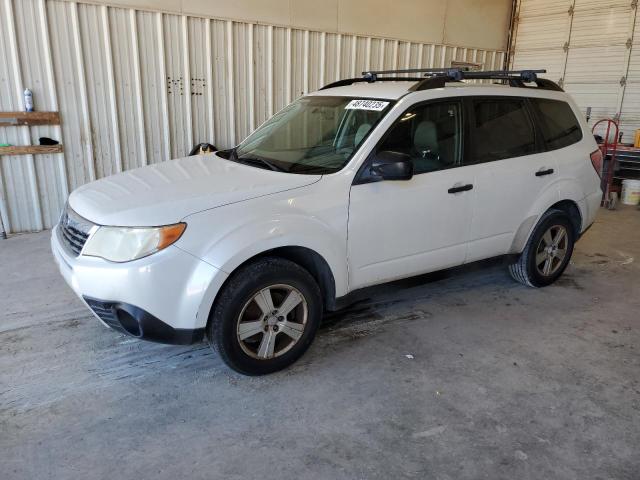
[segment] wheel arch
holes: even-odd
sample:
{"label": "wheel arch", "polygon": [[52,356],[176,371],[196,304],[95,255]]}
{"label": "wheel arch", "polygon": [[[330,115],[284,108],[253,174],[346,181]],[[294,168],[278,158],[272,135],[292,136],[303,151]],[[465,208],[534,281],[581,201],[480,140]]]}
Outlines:
{"label": "wheel arch", "polygon": [[335,309],[336,297],[336,287],[334,275],[328,263],[325,258],[314,250],[308,247],[292,245],[273,248],[262,252],[248,259],[239,266],[240,267],[264,257],[274,257],[283,258],[297,264],[309,272],[316,281],[321,291],[323,299],[323,307],[327,310],[331,310]]}
{"label": "wheel arch", "polygon": [[286,245],[267,249],[252,255],[241,262],[231,270],[214,295],[207,303],[201,307],[201,311],[207,319],[206,323],[207,327],[210,321],[210,316],[222,291],[237,271],[243,267],[262,258],[269,257],[274,257],[286,259],[295,263],[308,271],[318,284],[322,295],[323,308],[330,311],[336,309],[336,284],[334,274],[329,264],[324,257],[314,250],[307,247],[296,245]]}
{"label": "wheel arch", "polygon": [[567,199],[558,202],[552,205],[548,210],[553,209],[560,210],[566,213],[570,220],[574,230],[575,238],[578,238],[582,230],[582,223],[583,221],[582,214],[578,205],[575,201]]}
{"label": "wheel arch", "polygon": [[582,230],[582,225],[583,219],[581,211],[577,202],[571,199],[565,199],[554,202],[538,214],[531,215],[524,220],[517,231],[510,249],[510,253],[515,254],[520,254],[524,249],[535,227],[538,223],[541,217],[548,211],[553,209],[560,210],[566,213],[569,218],[574,229],[575,239],[579,237]]}

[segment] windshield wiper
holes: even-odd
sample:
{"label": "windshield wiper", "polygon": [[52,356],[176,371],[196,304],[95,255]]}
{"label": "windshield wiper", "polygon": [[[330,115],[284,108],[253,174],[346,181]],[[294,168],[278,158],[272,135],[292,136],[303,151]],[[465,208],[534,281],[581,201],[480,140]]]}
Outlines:
{"label": "windshield wiper", "polygon": [[236,159],[235,146],[234,148],[223,150],[216,152],[218,156],[227,160],[236,161]]}
{"label": "windshield wiper", "polygon": [[288,172],[288,170],[273,163],[265,159],[256,157],[238,157],[236,152],[235,157],[238,162],[257,166],[261,168],[265,168],[275,171],[284,172]]}
{"label": "windshield wiper", "polygon": [[257,157],[244,156],[240,157],[237,152],[237,147],[236,147],[220,152],[227,155],[222,157],[235,162],[236,162],[250,165],[275,171],[288,172],[288,170],[275,164],[265,159]]}

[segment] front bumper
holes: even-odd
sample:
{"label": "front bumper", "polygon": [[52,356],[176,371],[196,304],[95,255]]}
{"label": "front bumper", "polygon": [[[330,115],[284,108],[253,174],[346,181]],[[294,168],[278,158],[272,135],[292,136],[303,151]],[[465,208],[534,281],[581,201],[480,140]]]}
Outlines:
{"label": "front bumper", "polygon": [[227,277],[225,273],[175,246],[171,246],[155,254],[132,262],[116,263],[93,257],[74,257],[61,245],[56,226],[52,232],[51,245],[55,260],[66,282],[100,320],[107,326],[136,337],[162,343],[187,344],[200,340],[204,333],[210,309],[216,294]]}
{"label": "front bumper", "polygon": [[205,328],[189,329],[176,329],[142,309],[133,305],[120,302],[107,302],[85,296],[83,299],[87,305],[102,322],[113,329],[138,338],[161,343],[187,345],[200,341],[204,336]]}

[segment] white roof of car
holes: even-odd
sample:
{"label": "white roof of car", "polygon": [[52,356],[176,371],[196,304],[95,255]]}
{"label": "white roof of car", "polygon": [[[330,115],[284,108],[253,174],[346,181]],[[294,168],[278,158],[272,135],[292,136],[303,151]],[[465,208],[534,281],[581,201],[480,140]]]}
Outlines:
{"label": "white roof of car", "polygon": [[[357,82],[349,85],[330,88],[310,93],[308,95],[327,96],[341,96],[354,97],[375,98],[392,100],[396,100],[410,93],[409,89],[418,82],[408,80],[406,81],[380,81],[371,83],[363,82]],[[513,91],[514,87],[510,87],[506,85],[481,83],[449,83],[444,87],[448,89],[457,89],[480,88],[501,91]],[[550,91],[546,91],[539,89],[533,88],[527,89],[527,95],[534,96],[546,96]],[[534,92],[535,94],[529,95]]]}
{"label": "white roof of car", "polygon": [[379,98],[395,100],[407,94],[410,87],[417,82],[408,81],[381,81],[371,83],[363,82],[359,82],[349,85],[331,88],[324,90],[320,90],[312,93],[309,95],[337,96]]}

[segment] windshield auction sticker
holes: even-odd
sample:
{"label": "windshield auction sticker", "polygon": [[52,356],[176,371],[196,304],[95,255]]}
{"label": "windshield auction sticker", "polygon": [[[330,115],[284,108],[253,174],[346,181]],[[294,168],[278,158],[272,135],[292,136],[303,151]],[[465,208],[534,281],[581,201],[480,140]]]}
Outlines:
{"label": "windshield auction sticker", "polygon": [[372,100],[359,99],[350,101],[345,108],[346,109],[366,110],[375,111],[381,111],[390,103],[382,101]]}

